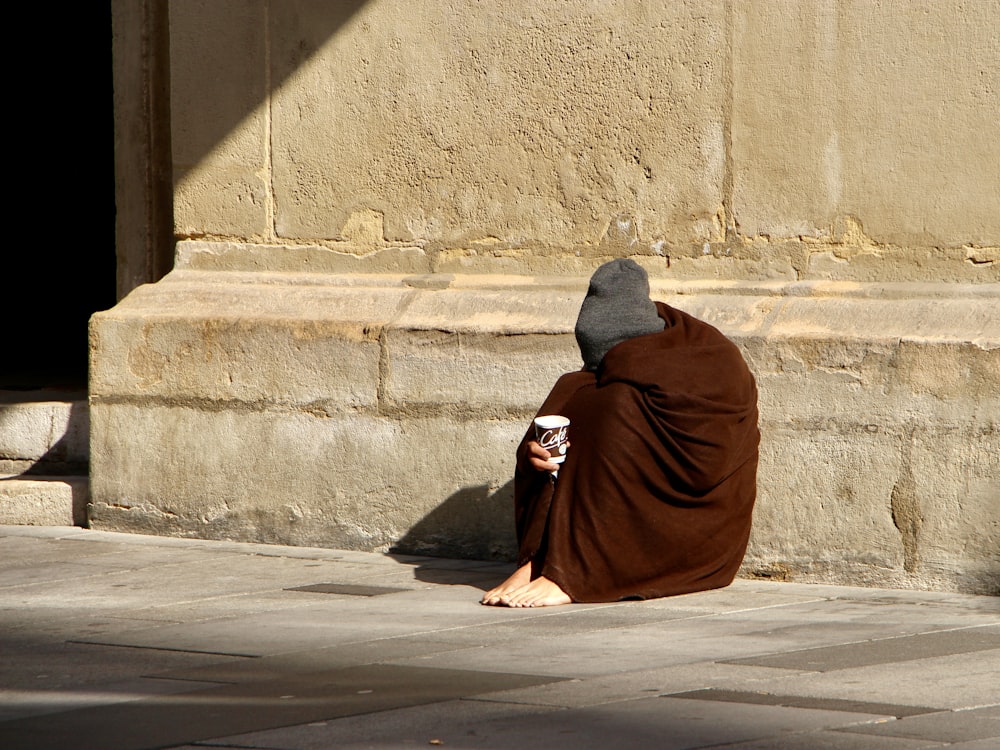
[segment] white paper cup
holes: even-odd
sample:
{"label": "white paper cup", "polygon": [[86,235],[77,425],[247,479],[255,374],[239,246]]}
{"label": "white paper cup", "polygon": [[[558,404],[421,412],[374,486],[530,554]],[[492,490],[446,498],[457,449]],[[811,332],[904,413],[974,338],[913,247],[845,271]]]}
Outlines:
{"label": "white paper cup", "polygon": [[534,419],[536,439],[539,444],[551,454],[549,461],[553,463],[562,463],[565,459],[568,448],[568,428],[571,420],[561,415],[544,415]]}

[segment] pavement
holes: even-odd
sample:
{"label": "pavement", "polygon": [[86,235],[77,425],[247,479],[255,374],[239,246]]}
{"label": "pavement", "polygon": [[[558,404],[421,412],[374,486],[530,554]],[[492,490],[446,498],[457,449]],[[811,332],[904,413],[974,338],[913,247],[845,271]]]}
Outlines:
{"label": "pavement", "polygon": [[527,609],[482,607],[478,597],[512,571],[510,565],[488,562],[122,534],[71,527],[0,526],[0,749],[117,750],[235,748],[302,750],[341,748],[641,748],[900,750],[947,747],[957,750],[1000,749],[1000,597],[739,579],[725,589],[649,601]]}

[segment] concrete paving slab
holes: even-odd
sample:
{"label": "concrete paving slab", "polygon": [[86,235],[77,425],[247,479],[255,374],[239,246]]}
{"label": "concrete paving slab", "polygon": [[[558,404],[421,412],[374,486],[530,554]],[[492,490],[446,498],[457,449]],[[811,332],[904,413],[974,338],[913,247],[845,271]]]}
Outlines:
{"label": "concrete paving slab", "polygon": [[279,610],[290,610],[310,604],[308,600],[291,597],[282,590],[246,594],[240,593],[224,596],[219,596],[191,601],[172,602],[131,609],[123,609],[115,613],[115,618],[141,620],[150,625],[155,624],[200,621],[215,619],[241,617]]}
{"label": "concrete paving slab", "polygon": [[[399,636],[445,632],[464,626],[483,625],[503,620],[504,611],[471,603],[449,609],[447,622],[442,621],[442,602],[449,592],[445,589],[436,593],[436,598],[420,597],[421,592],[408,592],[415,595],[397,594],[366,598],[347,596],[321,595],[319,603],[256,615],[178,624],[114,634],[108,638],[97,636],[82,642],[143,648],[154,648],[247,656],[259,656],[303,650],[317,643],[329,645],[352,643]],[[462,592],[462,599],[468,601],[468,597]]]}
{"label": "concrete paving slab", "polygon": [[140,750],[163,748],[210,738],[360,714],[370,714],[401,707],[448,701],[470,694],[548,681],[549,677],[495,673],[488,676],[451,670],[429,670],[379,665],[364,666],[291,677],[280,680],[214,687],[170,695],[63,712],[56,721],[52,715],[11,720],[0,725],[0,737],[11,743],[8,747],[30,747],[37,750],[73,748],[77,750]]}
{"label": "concrete paving slab", "polygon": [[282,750],[318,750],[322,748],[395,748],[430,744],[431,739],[446,747],[539,750],[543,749],[612,748],[662,748],[669,750],[720,746],[733,738],[783,736],[791,732],[813,730],[844,721],[866,721],[874,718],[863,714],[839,714],[816,711],[755,706],[723,711],[708,704],[685,706],[660,698],[649,698],[616,704],[543,713],[533,706],[523,706],[519,714],[490,716],[471,701],[456,702],[431,725],[409,711],[364,725],[354,720],[328,722],[323,726],[296,729],[295,733],[265,733],[223,738],[220,742],[243,747]]}
{"label": "concrete paving slab", "polygon": [[77,687],[104,686],[125,681],[138,676],[157,676],[161,673],[204,668],[210,665],[217,668],[245,660],[239,658],[181,652],[142,650],[125,650],[113,647],[56,642],[15,643],[3,638],[0,642],[3,657],[0,661],[0,689],[31,691],[41,694],[51,691],[66,691]]}
{"label": "concrete paving slab", "polygon": [[[731,748],[908,750],[945,746],[944,731],[973,750],[998,744],[984,733],[1000,721],[997,669],[1000,659],[1000,598],[747,580],[721,590],[652,601],[516,610],[478,605],[484,582],[501,580],[510,567],[489,562],[153,537],[76,529],[0,528],[0,571],[16,548],[16,567],[39,571],[33,581],[0,589],[0,698],[0,748],[37,750],[40,739],[56,746],[89,733],[115,748],[254,747],[269,748],[426,746],[434,738],[451,747],[701,747],[713,741]],[[395,697],[357,693],[359,675],[394,670]],[[924,717],[955,717],[975,723],[973,729],[941,728],[936,736],[912,721]],[[658,697],[712,688],[729,696]],[[352,674],[354,694],[337,693],[333,686]],[[808,658],[820,656],[830,669],[818,672]],[[190,716],[197,735],[179,735]],[[530,681],[501,682],[522,672]],[[449,693],[460,682],[469,690]]]}
{"label": "concrete paving slab", "polygon": [[643,605],[650,608],[693,613],[711,613],[753,611],[792,604],[803,604],[813,602],[827,602],[830,598],[804,585],[789,586],[785,588],[776,583],[745,580],[736,580],[729,587],[646,601]]}
{"label": "concrete paving slab", "polygon": [[516,610],[494,609],[498,614],[496,621],[488,628],[453,628],[438,636],[458,646],[494,646],[511,643],[522,643],[526,641],[549,636],[558,637],[653,623],[663,623],[675,618],[684,618],[685,614],[644,608],[640,603],[624,603],[616,605],[586,605],[570,610]]}
{"label": "concrete paving slab", "polygon": [[1000,651],[978,651],[970,653],[854,668],[830,672],[803,672],[775,675],[780,671],[760,668],[764,674],[755,686],[760,690],[778,693],[791,692],[795,695],[933,706],[950,709],[1000,702]]}
{"label": "concrete paving slab", "polygon": [[688,690],[722,686],[751,690],[763,679],[773,674],[773,670],[762,668],[735,666],[709,662],[697,662],[678,666],[629,671],[587,678],[576,678],[555,683],[494,693],[474,699],[567,707],[582,707],[633,700]]}
{"label": "concrete paving slab", "polygon": [[1000,720],[994,716],[980,715],[975,709],[909,717],[891,722],[837,728],[839,731],[874,736],[888,736],[951,743],[978,740],[991,740],[995,743],[994,747],[1000,746]]}
{"label": "concrete paving slab", "polygon": [[0,739],[4,736],[5,728],[2,722],[10,722],[91,709],[100,709],[106,706],[140,700],[155,696],[164,696],[188,692],[203,687],[211,687],[211,683],[183,683],[152,678],[136,678],[119,682],[106,682],[89,689],[84,686],[75,686],[67,690],[0,689]]}
{"label": "concrete paving slab", "polygon": [[[795,733],[763,739],[726,745],[725,750],[920,750],[945,747],[943,743],[931,741],[906,739],[891,737],[862,736],[846,734],[834,731],[811,732]],[[948,745],[950,750],[957,746]]]}
{"label": "concrete paving slab", "polygon": [[996,750],[997,744],[996,738],[986,738],[988,739],[975,740],[967,742],[952,743],[946,746],[951,750]]}
{"label": "concrete paving slab", "polygon": [[680,698],[696,700],[712,700],[730,703],[742,703],[758,705],[772,705],[789,707],[874,714],[898,718],[939,712],[943,709],[924,706],[878,703],[869,701],[808,697],[776,694],[764,691],[737,690],[721,688],[704,688],[695,690],[666,694],[660,697]]}
{"label": "concrete paving slab", "polygon": [[254,658],[244,658],[221,661],[217,660],[205,666],[181,669],[157,673],[157,678],[225,683],[242,683],[277,679],[291,675],[378,663],[386,663],[393,659],[414,657],[453,649],[454,645],[429,640],[381,639],[373,642],[364,642]]}
{"label": "concrete paving slab", "polygon": [[[0,530],[0,558],[3,562],[4,569],[38,565],[46,563],[85,559],[90,557],[136,548],[111,542],[99,542],[95,540],[87,544],[82,554],[79,548],[66,546],[66,542],[56,538],[44,540],[36,537],[12,535]],[[5,529],[11,527],[0,527]]]}
{"label": "concrete paving slab", "polygon": [[[731,617],[746,620],[765,619],[775,633],[787,625],[800,629],[805,624],[861,627],[870,626],[885,634],[887,627],[901,635],[933,630],[942,630],[997,622],[1000,618],[1000,602],[994,597],[968,597],[972,601],[985,600],[992,606],[983,607],[936,606],[920,599],[910,602],[835,598],[814,600],[797,604],[793,607],[783,607],[773,612],[760,608],[747,607],[743,612],[733,612]],[[753,601],[754,597],[745,597],[745,601]]]}
{"label": "concrete paving slab", "polygon": [[516,724],[526,716],[543,716],[559,710],[548,706],[519,706],[476,700],[457,700],[425,706],[403,708],[380,713],[375,721],[371,715],[348,717],[330,721],[321,721],[283,729],[234,736],[200,743],[198,748],[231,748],[281,750],[325,750],[350,747],[379,748],[432,747],[432,741],[437,740],[445,748],[480,747],[477,743],[483,733],[483,726]]}
{"label": "concrete paving slab", "polygon": [[[531,660],[536,672],[588,677],[656,666],[663,667],[699,661],[728,661],[758,666],[785,667],[797,670],[813,670],[808,656],[798,661],[782,652],[775,655],[775,649],[786,649],[794,653],[810,648],[835,648],[846,642],[861,641],[873,634],[869,624],[854,633],[850,624],[834,628],[812,626],[811,620],[815,615],[810,611],[801,615],[802,627],[800,631],[788,629],[778,638],[772,635],[773,624],[764,619],[729,615],[705,616],[701,615],[627,627],[621,624],[610,630],[593,629],[547,635],[532,634],[533,620],[525,623],[523,637],[497,648],[468,649],[427,657],[451,668],[490,670],[498,664]],[[438,633],[439,638],[454,637],[458,644],[472,641],[467,632]],[[572,659],[575,653],[587,653],[587,661]],[[851,648],[845,647],[843,659],[850,658]],[[636,603],[635,611],[642,612],[644,603]],[[782,619],[789,617],[787,608],[783,608]]]}
{"label": "concrete paving slab", "polygon": [[738,663],[823,672],[877,664],[883,664],[957,654],[1000,649],[1000,626],[976,626],[967,628],[889,638],[733,660]]}

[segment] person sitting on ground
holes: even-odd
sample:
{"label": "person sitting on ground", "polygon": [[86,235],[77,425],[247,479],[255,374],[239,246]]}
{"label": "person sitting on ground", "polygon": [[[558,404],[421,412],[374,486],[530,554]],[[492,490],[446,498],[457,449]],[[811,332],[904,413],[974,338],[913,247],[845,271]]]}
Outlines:
{"label": "person sitting on ground", "polygon": [[756,381],[737,347],[714,327],[664,303],[651,301],[647,272],[631,259],[617,259],[601,265],[593,274],[574,329],[585,367],[560,377],[537,413],[568,416],[570,447],[563,464],[554,464],[529,427],[518,448],[515,478],[515,521],[518,544],[517,568],[512,576],[482,597],[482,604],[522,607],[657,598],[730,585],[746,553],[756,492],[759,434]]}

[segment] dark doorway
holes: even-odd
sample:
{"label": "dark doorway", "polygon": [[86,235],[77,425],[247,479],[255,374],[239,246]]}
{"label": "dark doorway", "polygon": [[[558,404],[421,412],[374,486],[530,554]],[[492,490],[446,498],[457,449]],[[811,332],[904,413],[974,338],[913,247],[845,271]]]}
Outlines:
{"label": "dark doorway", "polygon": [[0,389],[86,388],[87,378],[89,315],[112,306],[116,303],[115,213],[111,4],[69,4],[54,14],[50,6],[34,6],[19,28],[46,28],[44,46],[25,33],[7,52],[9,70],[19,69],[8,120],[7,199],[6,247],[0,261]]}

